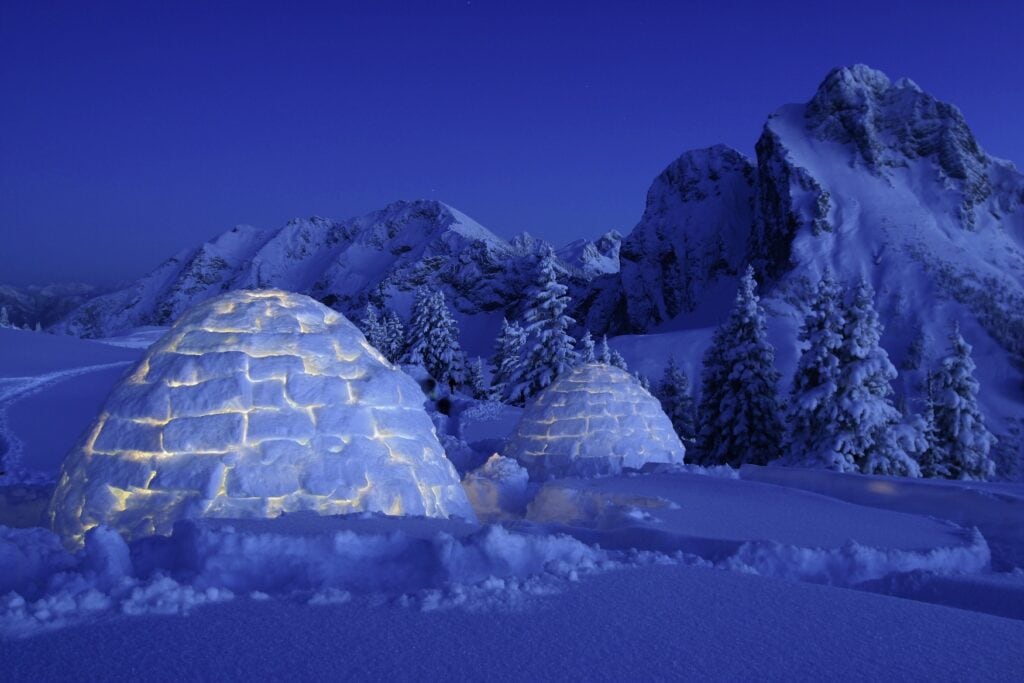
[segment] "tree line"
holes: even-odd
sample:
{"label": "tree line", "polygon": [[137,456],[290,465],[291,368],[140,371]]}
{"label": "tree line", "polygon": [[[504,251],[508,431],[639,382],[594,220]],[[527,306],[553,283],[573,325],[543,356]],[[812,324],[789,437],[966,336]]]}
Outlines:
{"label": "tree line", "polygon": [[[826,271],[816,285],[798,336],[800,354],[788,397],[780,396],[774,350],[768,339],[765,314],[751,268],[743,275],[728,319],[717,328],[702,361],[700,402],[694,401],[688,377],[672,357],[654,391],[688,450],[688,460],[705,466],[780,463],[880,475],[986,479],[995,473],[989,453],[996,439],[987,429],[977,401],[978,389],[971,349],[957,326],[950,332],[948,355],[928,374],[922,412],[905,415],[894,405],[892,383],[898,373],[880,343],[883,328],[874,305],[874,291],[864,279],[848,289]],[[597,344],[588,330],[577,340],[569,332],[575,322],[567,313],[570,302],[567,287],[559,282],[555,255],[549,247],[540,257],[535,280],[527,295],[523,322],[503,320],[487,372],[481,357],[469,362],[459,345],[459,329],[441,291],[418,288],[407,326],[393,311],[380,312],[369,303],[360,324],[369,342],[391,361],[421,365],[438,382],[476,397],[521,405],[569,369],[581,363],[599,362],[627,369],[623,356],[609,347],[606,336]],[[638,373],[635,377],[649,390],[648,380]]]}

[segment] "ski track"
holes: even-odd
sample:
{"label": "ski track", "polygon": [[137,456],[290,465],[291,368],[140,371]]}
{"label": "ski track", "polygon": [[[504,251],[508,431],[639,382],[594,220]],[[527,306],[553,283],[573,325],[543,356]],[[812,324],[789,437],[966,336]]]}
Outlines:
{"label": "ski track", "polygon": [[34,376],[6,377],[0,378],[0,474],[0,483],[10,478],[18,466],[22,452],[22,442],[9,427],[7,413],[11,406],[23,399],[36,394],[47,387],[79,376],[112,368],[130,365],[134,361],[120,361],[111,363],[92,365],[56,371]]}

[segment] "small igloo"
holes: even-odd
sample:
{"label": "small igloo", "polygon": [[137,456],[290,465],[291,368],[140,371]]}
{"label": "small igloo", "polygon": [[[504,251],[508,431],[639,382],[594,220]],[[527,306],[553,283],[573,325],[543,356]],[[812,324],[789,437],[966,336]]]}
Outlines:
{"label": "small igloo", "polygon": [[130,538],[169,533],[176,519],[199,517],[272,517],[284,512],[308,510],[327,515],[361,511],[473,519],[474,515],[453,465],[447,460],[423,405],[425,397],[416,382],[386,360],[345,317],[306,296],[278,291],[233,291],[203,303],[184,315],[113,391],[93,427],[64,463],[50,507],[52,529],[77,546],[86,530],[103,523]]}
{"label": "small igloo", "polygon": [[526,408],[516,430],[507,442],[504,455],[515,458],[529,471],[531,479],[537,480],[565,476],[588,476],[619,473],[624,468],[640,469],[645,463],[683,463],[685,449],[660,405],[629,373],[612,366],[593,363],[579,366],[559,378],[538,394]]}

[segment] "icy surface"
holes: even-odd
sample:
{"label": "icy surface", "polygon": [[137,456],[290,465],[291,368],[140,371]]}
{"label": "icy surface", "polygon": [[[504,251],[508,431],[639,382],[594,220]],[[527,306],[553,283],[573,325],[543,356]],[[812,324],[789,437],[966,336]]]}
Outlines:
{"label": "icy surface", "polygon": [[597,363],[582,365],[561,376],[528,405],[503,454],[518,460],[526,467],[532,479],[543,479],[555,476],[608,474],[621,472],[625,468],[638,469],[648,463],[683,463],[685,450],[658,401],[645,391],[633,377],[618,368]]}
{"label": "icy surface", "polygon": [[272,291],[237,291],[206,302],[181,318],[116,389],[82,443],[66,460],[51,507],[53,528],[72,544],[80,544],[84,532],[100,523],[117,529],[130,538],[169,532],[175,520],[188,517],[266,517],[302,509],[330,515],[363,510],[448,517],[453,514],[472,518],[472,512],[452,465],[447,461],[423,406],[424,397],[416,383],[382,357],[344,317],[304,296]]}

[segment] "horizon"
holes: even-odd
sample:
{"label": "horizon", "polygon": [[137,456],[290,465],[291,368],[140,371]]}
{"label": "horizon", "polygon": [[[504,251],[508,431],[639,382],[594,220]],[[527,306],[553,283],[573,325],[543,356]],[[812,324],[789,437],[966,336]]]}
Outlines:
{"label": "horizon", "polygon": [[[6,140],[0,144],[0,225],[8,236],[3,284],[18,286],[79,282],[108,286],[138,278],[169,257],[242,224],[273,230],[293,218],[320,215],[337,221],[360,216],[399,200],[434,199],[456,208],[504,239],[525,231],[560,246],[578,239],[596,239],[611,229],[627,235],[642,215],[647,188],[659,172],[685,151],[723,143],[750,157],[767,115],[787,103],[806,102],[831,68],[863,62],[895,79],[907,76],[939,99],[959,107],[983,149],[996,158],[1024,161],[1024,133],[1012,125],[1024,96],[1000,87],[1024,79],[1024,65],[1012,58],[1015,4],[1000,2],[963,10],[912,3],[895,9],[871,2],[837,24],[829,8],[763,7],[735,3],[693,9],[671,4],[596,3],[584,9],[529,4],[524,10],[453,1],[426,7],[387,2],[364,8],[301,9],[288,15],[265,7],[122,5],[45,7],[12,1],[0,7],[0,88],[18,95],[0,114]],[[709,50],[720,58],[713,66],[704,61]]]}

